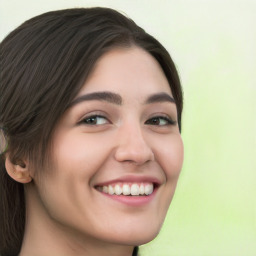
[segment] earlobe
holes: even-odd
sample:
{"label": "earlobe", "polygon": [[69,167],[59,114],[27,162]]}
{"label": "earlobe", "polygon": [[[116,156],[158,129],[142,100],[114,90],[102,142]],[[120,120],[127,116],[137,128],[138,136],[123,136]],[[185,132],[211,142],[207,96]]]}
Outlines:
{"label": "earlobe", "polygon": [[32,178],[28,169],[28,164],[22,161],[21,161],[18,163],[14,164],[10,159],[9,155],[7,155],[5,161],[5,166],[8,174],[11,178],[20,183],[28,183],[32,181]]}

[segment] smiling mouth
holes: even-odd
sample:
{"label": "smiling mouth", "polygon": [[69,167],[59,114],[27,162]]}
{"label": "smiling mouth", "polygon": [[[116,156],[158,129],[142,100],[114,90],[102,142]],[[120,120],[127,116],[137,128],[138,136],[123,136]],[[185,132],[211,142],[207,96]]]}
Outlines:
{"label": "smiling mouth", "polygon": [[100,186],[96,186],[95,188],[99,191],[109,195],[126,196],[148,196],[152,194],[154,190],[157,186],[156,184],[148,182],[134,183],[125,183],[117,182],[119,183]]}

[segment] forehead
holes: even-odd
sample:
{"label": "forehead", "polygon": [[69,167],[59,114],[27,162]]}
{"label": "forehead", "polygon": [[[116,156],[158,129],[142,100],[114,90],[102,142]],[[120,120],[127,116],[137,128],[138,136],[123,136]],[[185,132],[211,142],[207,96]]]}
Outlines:
{"label": "forehead", "polygon": [[102,91],[112,91],[121,94],[123,97],[131,95],[141,96],[145,94],[153,94],[161,92],[164,92],[172,95],[170,87],[165,75],[159,63],[146,51],[138,47],[132,47],[128,48],[116,48],[104,54],[97,62],[94,68],[80,92],[78,96],[87,93]]}

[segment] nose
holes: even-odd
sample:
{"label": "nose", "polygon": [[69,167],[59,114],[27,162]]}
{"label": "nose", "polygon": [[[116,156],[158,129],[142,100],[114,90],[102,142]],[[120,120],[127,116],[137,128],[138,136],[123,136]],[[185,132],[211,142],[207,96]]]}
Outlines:
{"label": "nose", "polygon": [[152,150],[152,149],[144,138],[141,129],[138,127],[132,127],[130,126],[123,129],[120,129],[118,139],[117,137],[117,142],[118,144],[115,153],[115,159],[120,162],[128,162],[132,163],[136,165],[142,165],[147,162],[155,160],[154,159],[154,154]]}

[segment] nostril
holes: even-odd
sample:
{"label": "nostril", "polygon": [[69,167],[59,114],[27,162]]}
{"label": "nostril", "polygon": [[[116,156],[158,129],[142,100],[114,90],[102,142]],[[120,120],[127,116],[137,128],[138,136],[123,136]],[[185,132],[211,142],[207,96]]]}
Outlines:
{"label": "nostril", "polygon": [[117,161],[123,162],[136,164],[140,164],[145,163],[149,161],[154,161],[155,159],[155,157],[153,153],[150,148],[134,147],[130,147],[129,145],[127,146],[122,146],[118,147],[115,153],[115,157]]}
{"label": "nostril", "polygon": [[120,132],[120,136],[117,141],[118,141],[118,143],[115,150],[115,159],[120,162],[129,163],[131,163],[139,165],[143,164],[149,161],[154,161],[155,157],[153,151],[152,153],[152,149],[139,130],[133,131],[127,131]]}

